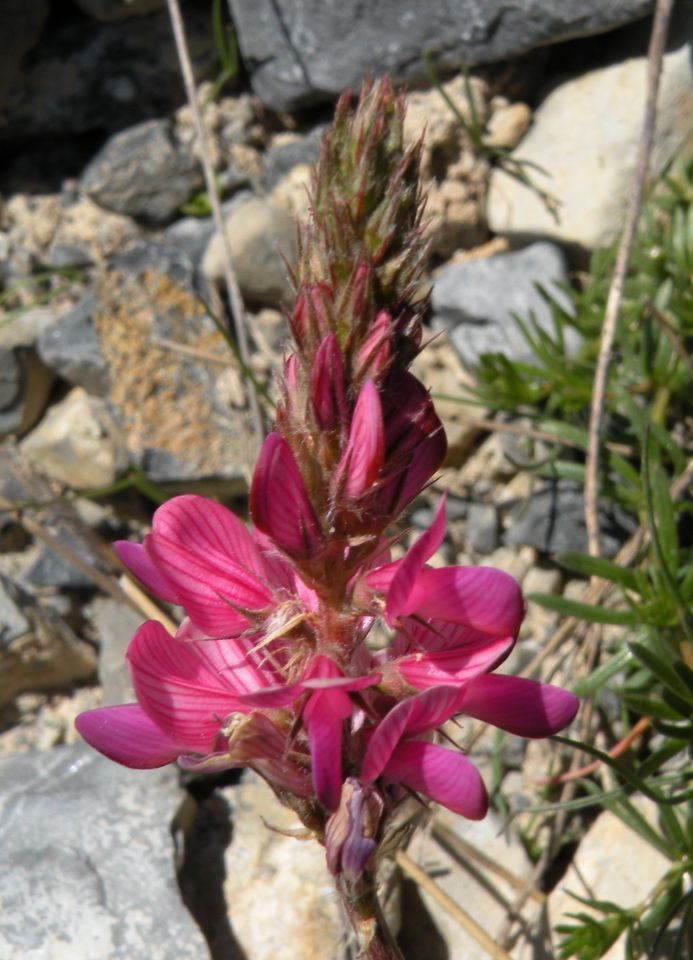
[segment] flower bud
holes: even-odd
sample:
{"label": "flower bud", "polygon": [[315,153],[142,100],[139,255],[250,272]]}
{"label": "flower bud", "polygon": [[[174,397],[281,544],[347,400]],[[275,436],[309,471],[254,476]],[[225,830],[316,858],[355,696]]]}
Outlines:
{"label": "flower bud", "polygon": [[344,384],[344,367],[342,355],[336,335],[332,333],[324,338],[317,351],[311,372],[311,400],[318,425],[321,429],[328,430],[346,420],[347,412]]}

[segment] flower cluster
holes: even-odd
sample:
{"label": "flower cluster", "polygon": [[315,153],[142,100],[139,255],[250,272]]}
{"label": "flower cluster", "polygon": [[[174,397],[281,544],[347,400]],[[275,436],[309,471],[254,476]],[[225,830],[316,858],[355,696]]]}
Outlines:
{"label": "flower cluster", "polygon": [[428,567],[445,534],[444,499],[432,524],[400,559],[391,560],[388,528],[430,480],[445,458],[445,436],[427,391],[406,368],[421,346],[421,319],[425,304],[414,299],[423,256],[417,146],[405,151],[402,142],[403,102],[386,82],[366,87],[354,115],[342,99],[315,178],[313,216],[302,232],[295,307],[288,319],[296,348],[283,367],[276,427],[262,447],[250,491],[251,530],[223,506],[199,496],[177,496],[159,508],[144,544],[117,543],[118,556],[153,595],[183,608],[186,616],[174,638],[157,622],[146,622],[131,641],[128,656],[137,703],[92,710],[79,716],[76,726],[87,741],[111,759],[131,767],[156,767],[176,760],[185,767],[206,770],[245,766],[255,769],[325,845],[329,868],[344,883],[355,883],[372,867],[396,808],[407,797],[429,798],[469,818],[483,818],[488,805],[484,784],[472,762],[457,749],[437,743],[436,730],[456,715],[474,717],[521,736],[544,737],[564,727],[575,715],[578,701],[560,688],[493,672],[513,648],[525,610],[520,588],[510,576],[489,567]]}

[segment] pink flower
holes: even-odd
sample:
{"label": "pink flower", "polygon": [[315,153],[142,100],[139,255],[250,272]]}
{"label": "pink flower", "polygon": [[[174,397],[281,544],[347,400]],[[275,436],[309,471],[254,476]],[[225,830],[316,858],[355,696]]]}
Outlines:
{"label": "pink flower", "polygon": [[[482,781],[472,764],[458,752],[430,742],[434,730],[460,712],[526,737],[548,736],[570,722],[578,706],[572,694],[548,685],[492,673],[514,644],[525,609],[514,579],[492,568],[427,568],[426,561],[442,542],[445,521],[443,502],[433,523],[401,560],[388,564],[382,551],[375,567],[352,578],[343,603],[351,610],[336,633],[330,599],[322,600],[267,537],[246,527],[223,507],[199,496],[175,497],[155,512],[152,532],[141,546],[117,544],[120,556],[151,591],[182,606],[188,616],[175,638],[155,621],[142,625],[127,652],[138,703],[90,711],[78,717],[78,729],[91,744],[114,760],[132,767],[155,767],[179,758],[184,765],[208,769],[245,764],[256,768],[275,785],[298,796],[314,795],[327,811],[339,807],[344,775],[358,783],[348,809],[354,825],[361,793],[405,786],[472,818],[483,816],[486,802]],[[306,521],[300,509],[271,521],[283,547],[299,553]],[[379,611],[394,632],[390,645],[375,654],[368,650],[365,635]],[[285,448],[272,440],[269,456],[283,455]]]}

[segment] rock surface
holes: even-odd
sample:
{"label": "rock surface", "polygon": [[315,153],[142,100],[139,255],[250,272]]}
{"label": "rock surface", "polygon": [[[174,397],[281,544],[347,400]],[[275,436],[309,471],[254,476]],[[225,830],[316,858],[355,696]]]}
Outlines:
{"label": "rock surface", "polygon": [[[289,264],[293,262],[296,251],[296,226],[293,218],[269,201],[256,197],[234,205],[225,221],[225,229],[239,286],[245,298],[253,302],[275,306],[282,301],[289,304],[294,293],[288,275],[288,271],[281,254],[286,258]],[[210,241],[204,254],[201,267],[204,274],[215,281],[221,281],[223,277],[223,242],[220,235],[215,234]]]}
{"label": "rock surface", "polygon": [[[572,311],[571,303],[558,284],[567,284],[568,279],[564,256],[557,246],[547,243],[536,243],[526,249],[448,266],[442,269],[435,280],[432,294],[433,322],[448,329],[451,343],[465,366],[474,367],[484,353],[501,353],[511,360],[532,362],[533,354],[514,320],[514,314],[526,321],[533,315],[538,325],[550,334],[555,333],[551,309],[535,285],[539,284],[566,310]],[[574,350],[580,340],[574,331],[566,330],[567,350]]]}
{"label": "rock surface", "polygon": [[151,120],[139,124],[113,136],[90,162],[81,179],[83,190],[98,204],[114,212],[155,224],[170,220],[195,189],[203,184],[202,168],[191,150],[176,141],[171,124],[164,120]]}
{"label": "rock surface", "polygon": [[[621,227],[633,177],[645,103],[647,60],[642,56],[615,63],[560,83],[538,107],[531,130],[511,156],[516,159],[538,164],[545,172],[527,167],[534,185],[550,194],[557,204],[557,220],[537,193],[499,168],[492,175],[487,210],[491,230],[514,237],[550,237],[591,250],[611,243]],[[658,98],[655,135],[650,164],[651,176],[657,177],[690,135],[690,117],[693,113],[693,13],[682,4],[668,31],[674,47],[664,58]]]}
{"label": "rock surface", "polygon": [[232,809],[233,836],[225,854],[226,876],[224,887],[230,924],[243,956],[253,960],[342,960],[344,950],[340,913],[333,880],[326,867],[324,850],[314,841],[303,841],[276,831],[295,829],[301,825],[292,812],[280,805],[265,783],[254,776],[244,776],[244,781],[238,786],[223,792]]}
{"label": "rock surface", "polygon": [[111,485],[127,464],[127,456],[116,426],[103,401],[86,393],[81,387],[76,387],[59,403],[54,405],[36,428],[22,442],[22,452],[27,459],[48,476],[67,486],[80,490]]}
{"label": "rock surface", "polygon": [[[495,941],[506,921],[508,908],[517,893],[507,882],[491,873],[487,874],[491,884],[480,883],[474,873],[475,860],[465,858],[473,866],[469,871],[460,867],[459,862],[422,830],[414,839],[408,850],[409,856],[433,875],[436,883]],[[405,956],[430,960],[466,960],[483,956],[484,952],[472,935],[424,890],[412,889],[405,884],[403,892],[403,933],[400,937]],[[527,879],[531,872],[531,864],[520,841],[512,832],[503,830],[501,821],[491,812],[483,821],[471,822],[441,809],[436,816],[450,832],[511,872],[518,880]],[[526,932],[536,924],[537,906],[530,901],[523,911]]]}
{"label": "rock surface", "polygon": [[77,305],[39,335],[37,343],[37,352],[43,363],[73,385],[83,387],[88,393],[103,397],[108,388],[108,371],[100,349],[99,340],[94,331],[92,323],[92,315],[97,305],[95,298],[88,293]]}
{"label": "rock surface", "polygon": [[384,0],[368,6],[354,0],[345,0],[338,4],[327,4],[320,0],[259,0],[251,4],[241,0],[231,0],[231,8],[245,65],[249,69],[253,88],[265,104],[280,111],[335,98],[345,89],[357,90],[365,73],[379,75],[387,71],[395,82],[423,80],[424,76],[423,51],[430,49],[437,72],[459,70],[462,66],[495,61],[571,37],[592,35],[641,17],[653,8],[652,0],[615,0],[608,5],[598,0],[527,0],[521,5],[505,0],[450,2],[438,0],[423,5],[414,0]]}
{"label": "rock surface", "polygon": [[[504,540],[510,546],[528,545],[549,554],[567,551],[587,552],[587,539],[584,514],[584,498],[580,487],[565,481],[559,481],[534,491],[529,502],[519,502],[510,514]],[[633,517],[614,505],[606,503],[601,506],[599,513],[600,540],[602,555],[612,557],[636,526]]]}
{"label": "rock surface", "polygon": [[[591,911],[569,894],[610,901],[626,909],[635,906],[644,900],[672,863],[649,843],[624,824],[622,820],[610,812],[603,810],[582,839],[573,863],[558,885],[551,893],[548,904],[549,922],[552,930],[559,924],[574,923],[566,914]],[[657,807],[643,796],[636,796],[635,803],[639,813],[653,825],[658,819]],[[628,955],[624,935],[603,956],[605,960],[624,960]],[[670,955],[666,939],[655,956],[660,960]],[[523,951],[517,960],[530,960],[532,954]],[[634,869],[623,869],[629,863]]]}
{"label": "rock surface", "polygon": [[[110,389],[106,400],[122,433],[129,458],[154,481],[224,480],[226,493],[243,490],[257,449],[240,376],[226,343],[203,308],[194,287],[192,263],[176,249],[144,243],[118,258],[100,278],[94,291],[99,303],[92,320],[110,375]],[[237,389],[228,389],[231,379]]]}
{"label": "rock surface", "polygon": [[0,759],[0,847],[5,868],[0,879],[0,954],[7,960],[136,960],[188,960],[207,957],[205,940],[182,905],[177,887],[169,825],[180,799],[173,769],[133,772],[113,764],[82,745]]}
{"label": "rock surface", "polygon": [[0,705],[9,704],[17,694],[28,691],[50,690],[64,688],[93,676],[95,668],[95,656],[93,648],[79,639],[55,611],[40,602],[11,580],[0,573],[0,673],[2,677],[0,688]]}

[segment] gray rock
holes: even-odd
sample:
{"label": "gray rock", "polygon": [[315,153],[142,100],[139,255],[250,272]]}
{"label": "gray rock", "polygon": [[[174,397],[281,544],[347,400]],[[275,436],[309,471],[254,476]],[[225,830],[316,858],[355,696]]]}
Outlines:
{"label": "gray rock", "polygon": [[500,534],[498,513],[494,505],[483,503],[470,503],[465,530],[467,542],[478,553],[485,555],[492,554],[498,546]]}
{"label": "gray rock", "polygon": [[167,0],[75,0],[78,7],[87,14],[97,20],[102,21],[118,20],[146,15],[156,11],[165,6]]}
{"label": "gray rock", "polygon": [[[36,556],[20,575],[22,583],[38,587],[55,587],[63,589],[81,589],[94,587],[94,581],[71,564],[60,554],[46,544],[41,544]],[[74,553],[89,566],[95,568],[99,566],[98,551],[82,537],[78,536],[75,531],[64,525],[60,525],[51,531],[58,541]]]}
{"label": "gray rock", "polygon": [[[569,482],[559,481],[547,485],[533,494],[529,503],[523,502],[516,505],[510,513],[504,541],[509,546],[528,545],[546,553],[573,551],[587,552],[587,540],[584,513],[584,498],[581,488]],[[637,525],[635,519],[621,508],[603,502],[599,512],[600,542],[602,555],[612,557]]]}
{"label": "gray rock", "polygon": [[165,233],[166,243],[182,251],[195,265],[199,263],[214,232],[214,223],[212,217],[201,217],[187,216],[175,222],[166,228]]}
{"label": "gray rock", "polygon": [[22,612],[21,608],[16,601],[17,597],[16,589],[12,587],[10,581],[0,576],[0,649],[8,646],[14,641],[29,632],[30,628],[29,622]]}
{"label": "gray rock", "polygon": [[174,770],[132,771],[117,766],[82,745],[0,759],[0,846],[5,867],[0,878],[0,955],[9,960],[125,960],[189,960],[208,956],[204,939],[183,906],[176,884],[173,847],[169,825],[180,799]]}
{"label": "gray rock", "polygon": [[17,68],[24,54],[34,46],[41,34],[49,8],[48,0],[4,0],[0,12],[0,105],[2,104],[16,75]]}
{"label": "gray rock", "polygon": [[86,268],[92,265],[93,261],[90,252],[83,245],[77,244],[57,244],[51,251],[50,262],[53,267],[60,268],[71,268],[75,269]]}
{"label": "gray rock", "polygon": [[82,387],[89,393],[102,397],[108,390],[108,370],[100,350],[98,338],[94,331],[91,320],[96,304],[95,297],[89,293],[83,300],[40,335],[37,342],[37,351],[44,364],[70,383]]}
{"label": "gray rock", "polygon": [[37,421],[43,412],[55,378],[53,373],[43,365],[33,349],[18,348],[14,350],[0,349],[0,437],[11,433],[20,436],[27,432]]}
{"label": "gray rock", "polygon": [[200,165],[190,149],[175,141],[170,123],[165,120],[151,120],[134,126],[110,138],[84,171],[81,180],[84,191],[97,203],[107,209],[152,223],[162,223],[170,220],[193,191],[202,185],[203,179]]}
{"label": "gray rock", "polygon": [[[296,253],[296,227],[294,219],[269,201],[259,198],[251,198],[246,201],[235,205],[230,215],[225,221],[225,229],[239,286],[243,294],[249,301],[276,306],[280,302],[289,303],[293,296],[293,289],[282,254],[291,265]],[[212,280],[219,281],[223,278],[223,244],[221,235],[215,233],[208,245],[203,258],[201,268],[203,273]]]}
{"label": "gray rock", "polygon": [[78,638],[56,611],[41,603],[18,584],[0,573],[0,706],[9,703],[20,693],[62,689],[94,677],[96,658],[93,648]]}
{"label": "gray rock", "polygon": [[[590,250],[610,244],[621,229],[635,168],[646,95],[647,42],[644,37],[640,55],[626,60],[623,51],[610,51],[617,62],[570,79],[553,90],[538,107],[532,128],[513,154],[513,158],[537,164],[541,169],[527,167],[535,186],[553,196],[558,217],[554,217],[538,194],[497,167],[491,179],[487,209],[490,230],[518,238],[549,237]],[[657,103],[656,125],[649,171],[654,181],[690,137],[690,117],[693,113],[693,12],[689,4],[679,4],[669,29],[670,51],[664,56]]]}
{"label": "gray rock", "polygon": [[34,347],[42,334],[58,321],[59,315],[52,307],[37,307],[21,311],[8,321],[0,323],[0,349],[10,350],[20,347]]}
{"label": "gray rock", "polygon": [[[145,242],[114,260],[98,279],[94,292],[98,304],[92,320],[110,376],[107,404],[121,435],[129,461],[140,466],[154,482],[177,481],[223,484],[225,495],[243,492],[257,452],[250,414],[244,399],[242,382],[226,343],[202,305],[195,286],[193,263],[177,248]],[[234,377],[241,395],[231,401],[224,381]]]}
{"label": "gray rock", "polygon": [[346,89],[356,90],[366,72],[377,76],[387,71],[396,82],[424,80],[423,52],[430,49],[437,72],[458,70],[463,66],[500,60],[560,40],[599,33],[644,16],[653,8],[652,0],[614,0],[607,4],[598,0],[526,0],[521,4],[507,0],[460,0],[456,3],[438,0],[423,5],[417,0],[382,0],[368,5],[352,0],[327,4],[320,0],[229,0],[243,58],[256,93],[271,108],[283,110],[331,99]]}
{"label": "gray rock", "polygon": [[319,158],[321,141],[327,127],[322,124],[313,130],[308,135],[299,137],[290,142],[271,146],[262,157],[262,184],[268,190],[272,190],[283,177],[293,168],[301,164],[314,165]]}
{"label": "gray rock", "polygon": [[[554,333],[551,309],[537,288],[538,283],[567,311],[572,312],[573,308],[566,294],[558,285],[568,280],[564,257],[560,249],[550,243],[537,243],[523,250],[444,267],[435,280],[432,295],[434,323],[448,329],[453,346],[464,365],[474,367],[484,353],[502,353],[511,360],[531,362],[533,355],[514,319],[515,314],[526,321],[532,316],[543,330]],[[574,331],[566,330],[566,348],[572,353],[579,345],[579,337]]]}

